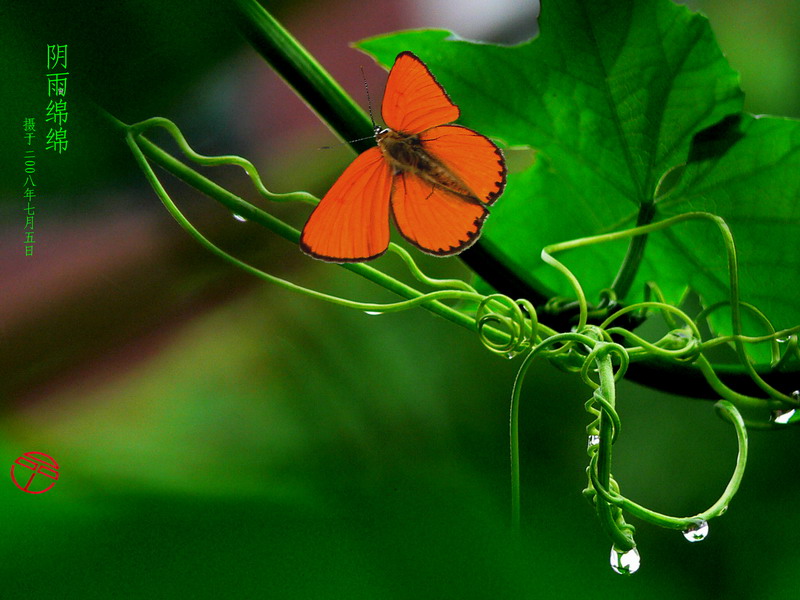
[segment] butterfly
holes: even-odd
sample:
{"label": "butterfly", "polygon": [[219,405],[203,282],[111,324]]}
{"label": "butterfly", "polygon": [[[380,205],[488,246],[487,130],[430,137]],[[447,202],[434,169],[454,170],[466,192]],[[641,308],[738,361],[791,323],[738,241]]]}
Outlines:
{"label": "butterfly", "polygon": [[314,258],[335,263],[368,261],[386,252],[390,237],[390,212],[398,230],[404,238],[424,252],[441,256],[457,255],[477,240],[492,203],[502,194],[506,183],[506,168],[502,151],[485,136],[463,126],[450,124],[459,117],[460,111],[422,61],[410,51],[399,53],[389,74],[381,110],[387,128],[374,127],[377,146],[364,151],[349,165],[312,212],[301,234],[300,249]]}

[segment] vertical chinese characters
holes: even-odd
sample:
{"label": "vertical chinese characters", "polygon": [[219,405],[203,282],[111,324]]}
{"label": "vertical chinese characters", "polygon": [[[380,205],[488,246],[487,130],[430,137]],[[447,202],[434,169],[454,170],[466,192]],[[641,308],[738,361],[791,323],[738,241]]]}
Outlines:
{"label": "vertical chinese characters", "polygon": [[51,150],[60,154],[68,149],[67,130],[65,126],[68,119],[67,101],[66,101],[68,77],[69,73],[67,69],[68,59],[67,55],[68,45],[64,44],[47,44],[47,74],[46,72],[48,103],[45,114],[45,122],[50,124],[46,137],[45,150]]}
{"label": "vertical chinese characters", "polygon": [[25,176],[23,183],[23,198],[26,204],[24,211],[26,215],[24,230],[25,239],[24,240],[25,256],[32,256],[34,251],[34,219],[35,211],[34,198],[36,197],[34,176],[36,172],[36,159],[33,141],[36,136],[36,123],[34,117],[25,117],[22,123],[24,147],[23,163]]}

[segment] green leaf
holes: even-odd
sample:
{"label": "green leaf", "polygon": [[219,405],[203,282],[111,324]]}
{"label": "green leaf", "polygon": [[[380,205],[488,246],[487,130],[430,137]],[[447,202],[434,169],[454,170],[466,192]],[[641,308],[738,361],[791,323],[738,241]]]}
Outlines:
{"label": "green leaf", "polygon": [[[493,208],[480,243],[524,280],[551,295],[574,295],[565,280],[540,260],[540,250],[548,244],[620,230],[691,211],[706,210],[723,217],[732,228],[739,253],[741,300],[758,305],[778,329],[800,323],[800,304],[792,300],[800,269],[800,254],[791,249],[800,224],[800,125],[795,121],[742,115],[743,96],[736,75],[719,49],[706,18],[665,0],[542,0],[539,38],[512,48],[467,42],[441,30],[403,32],[362,41],[358,46],[388,67],[398,52],[410,49],[422,58],[462,110],[460,122],[506,144],[533,147],[538,158],[531,169],[510,175],[506,192]],[[690,286],[707,305],[730,299],[724,246],[718,232],[709,225],[691,223],[649,235],[641,260],[625,261],[629,241],[595,245],[558,256],[576,273],[590,301],[616,280],[620,296],[628,303],[643,299],[644,281],[656,281],[670,301],[677,302]],[[713,324],[720,333],[730,332],[729,318],[720,312]]]}
{"label": "green leaf", "polygon": [[[710,211],[722,216],[733,231],[741,265],[740,282],[742,299],[756,306],[765,313],[779,329],[800,323],[796,297],[800,267],[800,256],[796,244],[800,223],[800,121],[778,118],[743,115],[737,127],[740,139],[722,156],[690,163],[680,169],[681,175],[675,186],[658,200],[659,214],[665,217],[689,211]],[[651,237],[648,253],[657,258],[645,261],[640,276],[663,281],[674,280],[670,285],[675,288],[688,283],[693,289],[701,290],[707,300],[725,299],[728,287],[725,271],[725,256],[721,246],[707,227],[678,227],[667,235]]]}

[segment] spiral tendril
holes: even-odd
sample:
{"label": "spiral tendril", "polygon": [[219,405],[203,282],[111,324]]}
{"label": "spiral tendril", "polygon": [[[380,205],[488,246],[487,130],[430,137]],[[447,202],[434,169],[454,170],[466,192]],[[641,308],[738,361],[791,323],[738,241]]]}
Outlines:
{"label": "spiral tendril", "polygon": [[[493,294],[483,298],[477,307],[476,318],[477,330],[481,341],[491,352],[511,358],[531,347],[538,330],[538,321],[536,311],[532,304],[528,300],[522,299],[514,301],[507,296],[500,294]],[[505,340],[498,340],[489,334],[488,328],[490,325],[507,335]]]}

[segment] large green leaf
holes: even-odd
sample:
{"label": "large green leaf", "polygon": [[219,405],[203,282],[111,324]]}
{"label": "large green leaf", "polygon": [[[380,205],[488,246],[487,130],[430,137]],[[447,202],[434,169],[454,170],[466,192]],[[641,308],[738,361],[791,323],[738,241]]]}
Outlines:
{"label": "large green leaf", "polygon": [[[362,41],[358,46],[388,66],[400,50],[412,50],[424,60],[462,110],[462,122],[510,146],[527,145],[537,152],[534,167],[510,176],[507,189],[488,219],[481,242],[494,255],[532,285],[550,294],[573,295],[565,280],[540,260],[540,249],[548,244],[617,230],[691,211],[708,211],[723,217],[733,230],[740,258],[741,298],[762,308],[777,328],[800,324],[800,306],[792,300],[800,269],[800,253],[792,251],[791,241],[800,232],[800,123],[784,119],[752,117],[741,113],[743,94],[704,17],[666,0],[544,0],[539,23],[541,34],[532,41],[511,47],[472,43],[440,30],[403,32]],[[657,281],[669,300],[677,301],[690,286],[707,304],[730,299],[725,252],[719,233],[712,225],[689,223],[649,235],[642,261],[630,273],[634,285],[622,290],[625,302],[641,300],[645,281]],[[621,267],[629,241],[586,247],[564,255],[564,260],[578,276],[590,300],[613,283]],[[723,314],[715,324],[720,332],[730,329]],[[671,171],[669,189],[660,181]]]}

